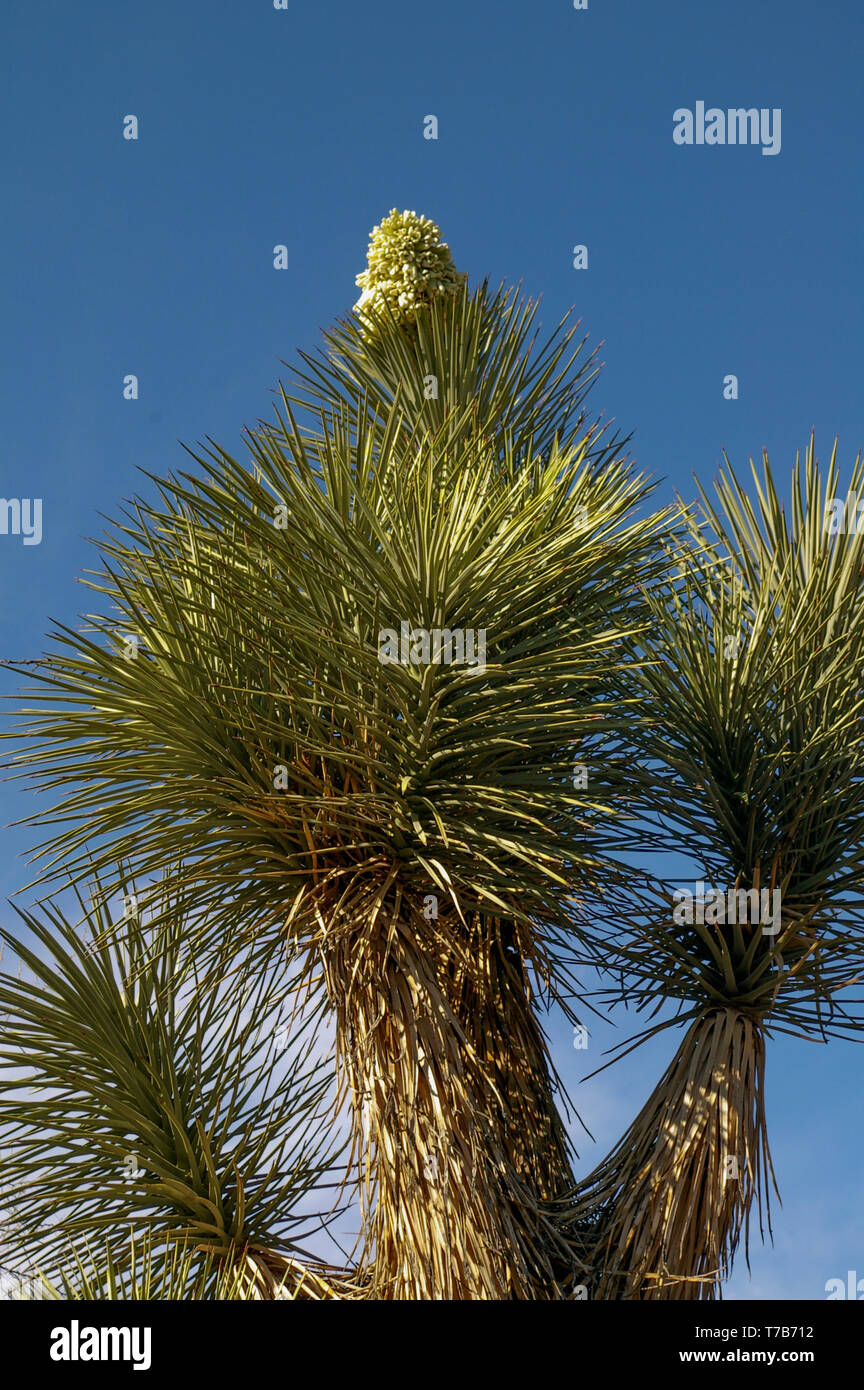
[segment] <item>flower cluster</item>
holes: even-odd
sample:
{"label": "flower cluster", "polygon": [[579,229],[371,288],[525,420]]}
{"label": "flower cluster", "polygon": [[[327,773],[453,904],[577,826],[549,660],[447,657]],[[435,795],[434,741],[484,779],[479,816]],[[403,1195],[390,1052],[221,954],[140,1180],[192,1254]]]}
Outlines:
{"label": "flower cluster", "polygon": [[440,228],[430,220],[411,211],[394,210],[373,229],[367,255],[368,267],[355,278],[363,292],[354,309],[372,327],[375,313],[387,317],[388,312],[403,326],[415,323],[417,308],[439,293],[455,295],[465,282],[466,276],[456,270],[447,244],[441,241]]}

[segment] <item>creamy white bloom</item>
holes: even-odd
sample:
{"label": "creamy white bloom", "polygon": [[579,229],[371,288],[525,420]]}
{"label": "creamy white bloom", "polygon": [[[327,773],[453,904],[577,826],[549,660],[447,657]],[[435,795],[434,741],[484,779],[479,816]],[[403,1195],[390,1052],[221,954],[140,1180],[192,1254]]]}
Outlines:
{"label": "creamy white bloom", "polygon": [[356,283],[363,291],[354,308],[371,330],[377,316],[391,314],[402,324],[413,323],[418,309],[436,294],[457,294],[467,277],[456,270],[447,244],[442,242],[438,225],[412,211],[394,210],[373,229],[367,255],[367,269],[356,276]]}

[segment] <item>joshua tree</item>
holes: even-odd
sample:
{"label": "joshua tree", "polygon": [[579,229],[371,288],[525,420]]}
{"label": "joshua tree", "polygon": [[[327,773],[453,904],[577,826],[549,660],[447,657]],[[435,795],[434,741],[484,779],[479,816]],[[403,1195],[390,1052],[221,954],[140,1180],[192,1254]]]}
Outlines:
{"label": "joshua tree", "polygon": [[661,1083],[616,1149],[585,1183],[574,1211],[594,1210],[599,1232],[593,1282],[599,1297],[711,1298],[729,1265],[755,1199],[761,1216],[773,1176],[764,1114],[765,1039],[780,1031],[819,1040],[860,1031],[860,998],[851,993],[861,978],[864,805],[862,695],[864,660],[864,539],[860,530],[837,527],[837,511],[854,518],[864,472],[857,458],[847,493],[840,498],[835,446],[822,486],[812,437],[803,466],[797,458],[791,481],[791,517],[787,519],[765,455],[761,477],[753,466],[755,502],[749,499],[726,458],[713,503],[700,487],[701,505],[687,510],[688,529],[668,576],[648,597],[653,618],[632,683],[639,711],[647,776],[637,794],[657,845],[687,851],[713,889],[696,912],[683,914],[655,889],[644,894],[644,913],[606,947],[609,966],[626,974],[631,1002],[677,999],[688,1030]]}
{"label": "joshua tree", "polygon": [[28,940],[3,932],[30,977],[0,976],[0,1013],[4,1020],[2,1059],[10,1073],[3,1104],[4,1136],[11,1157],[0,1186],[13,1268],[63,1296],[131,1296],[141,1297],[220,1296],[317,1296],[322,1284],[304,1255],[304,1231],[318,1224],[297,1210],[330,1170],[337,1148],[320,1137],[331,1077],[314,1044],[315,1013],[297,1009],[296,982],[259,955],[252,969],[222,954],[223,980],[203,973],[189,945],[195,926],[178,911],[170,878],[163,879],[146,898],[127,892],[123,919],[111,920],[98,882],[90,906],[80,903],[89,931],[82,935],[55,904],[22,916]]}
{"label": "joshua tree", "polygon": [[[133,1142],[149,1157],[135,1217],[159,1258],[181,1237],[247,1291],[318,1297],[457,1298],[713,1297],[769,1163],[762,1097],[764,1038],[771,1028],[853,1028],[836,995],[856,969],[855,854],[863,834],[855,766],[859,692],[840,687],[864,632],[859,591],[861,541],[824,530],[813,450],[789,534],[766,472],[761,530],[732,474],[720,482],[720,510],[642,512],[651,488],[584,407],[597,367],[568,318],[538,351],[534,305],[483,283],[472,293],[431,222],[395,211],[374,231],[359,303],[282,387],[274,421],[247,433],[245,462],[208,441],[192,472],[157,480],[158,502],[137,499],[102,545],[100,568],[89,580],[102,605],[80,632],[62,628],[36,677],[43,696],[25,715],[24,774],[62,790],[41,854],[77,881],[96,873],[101,951],[133,953],[117,973],[81,949],[61,914],[29,922],[66,985],[46,992],[6,976],[0,999],[11,1021],[5,1059],[92,1096],[105,1067],[142,1102],[110,1114],[93,1186],[110,1182],[113,1206],[68,1208],[70,1183],[39,1177],[37,1134],[84,1164],[54,1099],[37,1122],[19,1102],[6,1105],[6,1196],[25,1241],[45,1222],[59,1233],[43,1253],[56,1283],[62,1230],[103,1238],[129,1195],[106,1171]],[[608,1161],[577,1188],[541,1011],[553,1001],[577,1022],[580,965],[609,971],[611,997],[681,1000],[689,1030],[661,1086]],[[282,991],[294,1033],[328,1019],[335,1034],[336,1087],[326,1094],[333,1118],[347,1101],[352,1128],[343,1173],[361,1202],[362,1241],[344,1271],[314,1266],[294,1236],[297,1208],[335,1159],[303,1146],[291,1180],[275,1187],[261,1165],[275,1136],[288,1140],[321,1101],[327,1081],[298,1062],[275,1109],[243,1090],[254,1047],[236,1024],[235,978]],[[624,864],[621,853],[657,838],[654,824],[731,886],[782,889],[780,929],[675,923],[666,886]],[[147,1038],[148,1083],[138,1073],[142,1048],[98,1038],[81,1023],[98,994],[110,1040],[123,1033],[130,977],[151,981],[134,1026]],[[148,930],[106,916],[110,894],[162,875]],[[188,1068],[158,1036],[163,998],[210,1059]],[[234,1073],[250,1107],[225,1129],[213,1091]],[[241,1120],[256,1155],[247,1172],[226,1157]],[[730,615],[747,626],[741,656],[727,656]],[[87,1062],[71,1078],[60,1069],[71,1036]],[[41,956],[23,959],[45,980]],[[29,1198],[12,1201],[25,1173]]]}

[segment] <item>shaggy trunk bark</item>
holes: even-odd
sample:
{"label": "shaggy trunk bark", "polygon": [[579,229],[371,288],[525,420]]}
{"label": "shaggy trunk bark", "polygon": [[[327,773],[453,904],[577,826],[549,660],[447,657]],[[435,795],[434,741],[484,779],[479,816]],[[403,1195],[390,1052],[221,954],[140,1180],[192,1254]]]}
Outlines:
{"label": "shaggy trunk bark", "polygon": [[708,1011],[692,1024],[658,1087],[614,1151],[581,1186],[574,1216],[594,1226],[594,1266],[589,1293],[590,1298],[688,1300],[715,1298],[744,1228],[746,1246],[751,1205],[756,1197],[761,1226],[761,1199],[769,1178],[776,1188],[767,1139],[764,1109],[764,1038],[758,1022],[733,1008]]}
{"label": "shaggy trunk bark", "polygon": [[447,940],[447,928],[396,914],[376,932],[340,932],[324,952],[326,984],[336,1018],[340,1065],[354,1105],[356,1151],[362,1173],[371,1297],[390,1299],[490,1299],[558,1297],[577,1276],[573,1256],[550,1208],[572,1182],[563,1129],[556,1113],[543,1042],[517,956],[485,918],[474,919],[467,943]]}

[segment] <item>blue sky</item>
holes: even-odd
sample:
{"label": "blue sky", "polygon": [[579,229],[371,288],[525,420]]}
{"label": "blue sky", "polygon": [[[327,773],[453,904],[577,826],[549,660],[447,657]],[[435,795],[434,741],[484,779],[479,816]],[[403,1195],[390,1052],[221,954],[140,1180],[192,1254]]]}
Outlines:
{"label": "blue sky", "polygon": [[[549,328],[574,304],[606,365],[593,394],[594,408],[633,436],[632,451],[666,496],[692,493],[692,471],[709,481],[724,448],[741,468],[765,446],[780,477],[814,428],[822,458],[838,434],[844,478],[864,439],[859,334],[861,301],[860,65],[864,18],[853,4],[731,0],[722,6],[628,0],[492,4],[490,0],[407,7],[403,0],[273,6],[272,1],[45,4],[7,6],[3,16],[1,314],[2,495],[43,499],[42,544],[0,535],[0,657],[38,657],[50,617],[73,623],[86,595],[73,580],[91,562],[86,541],[143,481],[136,469],[164,472],[187,462],[179,446],[209,436],[236,452],[243,427],[268,414],[282,359],[318,344],[319,329],[352,305],[371,227],[393,207],[414,209],[438,221],[460,269],[540,295]],[[778,1040],[768,1050],[768,1116],[784,1207],[775,1211],[775,1249],[754,1249],[752,1281],[740,1261],[728,1297],[823,1298],[826,1279],[864,1270],[860,1081],[862,1055],[853,1044]],[[635,1115],[675,1046],[668,1037],[580,1088],[605,1041],[598,1033],[586,1055],[555,1025],[556,1054],[598,1143],[579,1143],[587,1171]],[[782,149],[773,157],[754,146],[676,146],[672,112],[697,105],[782,110]],[[9,895],[27,883],[27,830],[0,830],[0,893]],[[2,785],[0,819],[9,823],[33,805],[26,792]],[[123,400],[123,376],[139,376],[139,400]],[[121,138],[125,115],[138,115],[139,140]],[[588,269],[572,268],[575,244],[588,246]],[[288,246],[288,269],[273,269],[274,245]],[[438,140],[423,139],[425,115],[438,116]],[[739,399],[723,399],[726,375],[738,376]]]}

